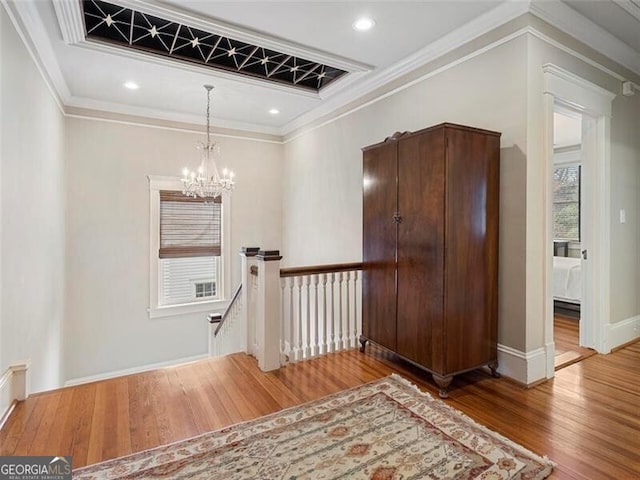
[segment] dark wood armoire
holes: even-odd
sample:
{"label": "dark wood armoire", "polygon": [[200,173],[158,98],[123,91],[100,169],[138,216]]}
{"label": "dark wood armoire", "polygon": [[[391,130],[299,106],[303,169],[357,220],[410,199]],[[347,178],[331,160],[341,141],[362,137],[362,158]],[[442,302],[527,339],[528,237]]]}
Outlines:
{"label": "dark wood armoire", "polygon": [[500,133],[447,123],[412,133],[396,134],[383,142],[363,149],[363,287],[361,352],[369,341],[391,350],[404,359],[430,372],[444,397],[454,375],[487,365],[497,377],[498,254]]}

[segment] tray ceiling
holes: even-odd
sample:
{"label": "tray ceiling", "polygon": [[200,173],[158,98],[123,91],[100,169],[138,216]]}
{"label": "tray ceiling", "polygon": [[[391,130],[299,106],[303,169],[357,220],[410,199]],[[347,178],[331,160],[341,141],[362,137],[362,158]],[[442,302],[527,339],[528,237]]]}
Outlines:
{"label": "tray ceiling", "polygon": [[213,68],[307,89],[317,92],[348,72],[342,69],[257,45],[244,42],[216,32],[205,31],[189,25],[162,18],[119,5],[98,0],[84,0],[82,4],[86,38],[89,40],[109,42],[122,48],[139,50],[151,54],[164,56],[179,61],[186,61]]}
{"label": "tray ceiling", "polygon": [[[585,17],[567,5],[578,6],[572,1],[517,2],[497,0],[423,1],[328,1],[118,0],[23,0],[3,2],[60,104],[66,113],[138,121],[202,124],[203,116],[202,84],[214,84],[212,124],[217,127],[282,136],[341,111],[430,62],[528,12],[544,20],[640,75],[640,54],[634,41],[640,28],[637,0],[603,0],[596,11],[584,11]],[[351,24],[363,15],[374,19],[376,24],[369,32],[355,32]],[[127,90],[123,85],[137,83],[138,90]],[[597,17],[598,22],[588,20],[586,16]]]}

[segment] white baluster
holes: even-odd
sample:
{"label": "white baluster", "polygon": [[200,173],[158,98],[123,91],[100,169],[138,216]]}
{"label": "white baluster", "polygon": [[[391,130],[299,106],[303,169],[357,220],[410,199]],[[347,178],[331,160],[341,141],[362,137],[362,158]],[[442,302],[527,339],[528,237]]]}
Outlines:
{"label": "white baluster", "polygon": [[314,294],[313,317],[313,337],[312,356],[317,356],[321,354],[320,345],[319,318],[318,299],[318,284],[319,282],[318,275],[313,275],[311,280],[313,284],[314,288]]}
{"label": "white baluster", "polygon": [[325,354],[329,352],[329,338],[327,328],[327,295],[326,290],[327,278],[327,274],[321,274],[322,295],[323,299],[322,306],[322,316],[323,318],[322,323],[323,327],[322,328],[321,353]]}
{"label": "white baluster", "polygon": [[330,283],[331,305],[330,315],[331,321],[331,333],[330,352],[336,352],[336,346],[337,338],[336,334],[337,330],[336,322],[335,307],[335,273],[331,272],[330,275]]}
{"label": "white baluster", "polygon": [[296,277],[297,281],[297,285],[298,305],[297,312],[296,321],[298,328],[298,344],[299,348],[298,352],[299,356],[297,360],[303,359],[304,354],[303,334],[302,327],[303,318],[302,307],[302,288],[303,278],[300,276]]}
{"label": "white baluster", "polygon": [[290,361],[294,362],[298,360],[299,344],[298,346],[296,332],[297,334],[297,323],[295,322],[294,301],[294,287],[295,277],[288,277],[287,282],[289,289],[289,310],[290,332],[290,340],[291,344]]}
{"label": "white baluster", "polygon": [[338,276],[338,318],[337,318],[339,330],[338,343],[338,350],[342,350],[344,347],[344,336],[343,313],[343,273],[339,271]]}
{"label": "white baluster", "polygon": [[304,277],[305,281],[306,317],[306,341],[304,351],[304,358],[306,359],[311,357],[312,353],[311,326],[310,293],[310,277],[311,276],[307,275]]}
{"label": "white baluster", "polygon": [[351,272],[348,271],[344,273],[343,277],[345,281],[345,296],[346,300],[345,311],[346,329],[343,347],[343,349],[351,348],[351,334],[350,303],[350,288]]}
{"label": "white baluster", "polygon": [[360,332],[358,326],[358,279],[359,277],[357,269],[353,273],[353,338],[352,343],[353,347],[358,347],[358,340]]}

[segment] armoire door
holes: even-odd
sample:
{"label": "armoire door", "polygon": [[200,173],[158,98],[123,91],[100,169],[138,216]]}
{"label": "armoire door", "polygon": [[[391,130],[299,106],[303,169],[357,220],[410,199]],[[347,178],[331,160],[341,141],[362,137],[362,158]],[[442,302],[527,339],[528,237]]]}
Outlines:
{"label": "armoire door", "polygon": [[363,276],[362,323],[363,335],[373,341],[390,349],[396,349],[396,256],[397,224],[394,219],[397,207],[397,141],[386,143],[363,151]]}
{"label": "armoire door", "polygon": [[397,353],[437,372],[442,371],[443,365],[442,329],[443,325],[443,273],[444,251],[445,167],[444,137],[442,127],[400,139],[398,151],[398,207],[401,218],[398,228],[398,245],[397,266],[398,284]]}
{"label": "armoire door", "polygon": [[497,359],[498,258],[499,166],[500,135],[475,131],[463,128],[448,128],[447,190],[455,193],[448,196],[446,229],[447,251],[456,253],[447,255],[445,265],[446,273],[445,298],[446,328],[448,336],[458,341],[447,343],[446,364],[447,371],[459,371]]}

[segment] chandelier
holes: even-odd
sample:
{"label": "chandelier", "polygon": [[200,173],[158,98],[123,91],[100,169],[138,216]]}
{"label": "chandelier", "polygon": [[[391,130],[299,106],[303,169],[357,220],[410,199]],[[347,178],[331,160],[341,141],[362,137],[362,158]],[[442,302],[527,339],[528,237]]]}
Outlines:
{"label": "chandelier", "polygon": [[199,167],[195,171],[188,168],[184,168],[182,180],[183,186],[182,194],[195,198],[212,199],[219,196],[224,193],[229,193],[233,191],[235,184],[233,180],[235,174],[224,169],[221,176],[218,171],[215,160],[219,156],[220,150],[217,144],[211,142],[210,123],[210,99],[211,91],[214,87],[211,85],[203,85],[207,92],[206,127],[206,145],[200,142],[197,147],[200,152],[201,161]]}

